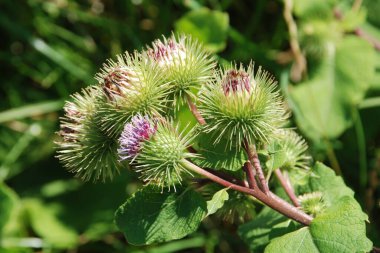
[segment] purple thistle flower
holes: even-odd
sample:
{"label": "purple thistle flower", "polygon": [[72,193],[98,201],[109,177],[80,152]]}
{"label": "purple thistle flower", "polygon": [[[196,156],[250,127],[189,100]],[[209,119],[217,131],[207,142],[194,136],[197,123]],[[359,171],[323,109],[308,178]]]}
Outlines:
{"label": "purple thistle flower", "polygon": [[118,149],[118,153],[121,160],[125,160],[128,159],[133,160],[137,156],[139,152],[142,147],[143,142],[150,139],[152,135],[156,132],[156,126],[152,124],[152,123],[147,116],[142,116],[138,114],[132,118],[131,122],[126,124],[120,138],[119,137],[120,148]]}
{"label": "purple thistle flower", "polygon": [[226,72],[225,76],[222,81],[222,87],[225,94],[226,95],[227,95],[231,92],[235,93],[237,92],[246,90],[249,94],[251,87],[251,82],[249,74],[242,70],[237,70],[233,69]]}

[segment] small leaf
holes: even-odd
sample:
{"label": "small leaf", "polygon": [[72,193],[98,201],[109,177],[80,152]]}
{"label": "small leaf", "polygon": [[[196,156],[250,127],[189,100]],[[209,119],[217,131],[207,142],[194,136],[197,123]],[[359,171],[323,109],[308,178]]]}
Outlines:
{"label": "small leaf", "polygon": [[118,209],[115,214],[115,218],[116,224],[126,237],[129,243],[136,245],[142,245],[169,241],[182,238],[191,233],[195,232],[207,212],[207,208],[206,201],[196,192],[190,189],[180,192],[161,192],[161,189],[153,186],[147,186],[137,192],[122,205]]}
{"label": "small leaf", "polygon": [[285,162],[287,157],[286,158],[286,154],[280,144],[273,142],[271,142],[268,146],[268,150],[270,157],[266,162],[266,166],[268,169],[269,170],[274,170],[281,167]]}
{"label": "small leaf", "polygon": [[212,52],[218,52],[224,49],[226,45],[227,34],[229,26],[229,18],[228,14],[223,12],[217,11],[212,11],[206,8],[199,8],[201,9],[194,10],[188,13],[180,19],[175,23],[175,28],[177,32],[182,33],[189,34],[193,37],[197,39],[204,44],[205,48]]}
{"label": "small leaf", "polygon": [[335,205],[326,210],[326,212],[315,218],[309,227],[304,227],[296,231],[275,239],[265,248],[265,252],[269,253],[274,252],[304,252],[313,253],[336,252],[345,252],[349,253],[360,252],[369,252],[372,248],[372,242],[366,237],[365,220],[367,220],[367,215],[362,212],[358,203],[351,197],[345,196]]}
{"label": "small leaf", "polygon": [[208,212],[207,215],[209,215],[213,214],[219,209],[223,206],[224,202],[229,199],[229,194],[228,196],[227,188],[220,190],[214,194],[211,200],[207,201],[207,208]]}

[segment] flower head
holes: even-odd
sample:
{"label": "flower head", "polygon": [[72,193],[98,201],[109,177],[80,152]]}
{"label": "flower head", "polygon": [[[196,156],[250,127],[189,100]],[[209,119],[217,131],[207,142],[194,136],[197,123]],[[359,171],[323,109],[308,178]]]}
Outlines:
{"label": "flower head", "polygon": [[137,82],[139,81],[135,72],[131,69],[127,67],[123,66],[117,66],[110,68],[110,72],[105,74],[102,81],[102,87],[105,93],[110,101],[114,101],[118,99],[123,97],[126,93],[131,91],[133,86]]}
{"label": "flower head", "polygon": [[138,154],[142,146],[144,141],[149,140],[152,135],[156,132],[156,128],[152,122],[151,122],[147,116],[136,115],[132,118],[131,122],[126,124],[120,138],[119,139],[120,147],[118,150],[119,155],[122,160],[129,159],[134,160]]}
{"label": "flower head", "polygon": [[136,114],[151,115],[159,115],[167,110],[168,96],[169,88],[168,84],[164,79],[164,74],[157,65],[143,59],[141,54],[136,52],[133,54],[126,54],[122,56],[118,56],[116,61],[109,60],[100,73],[98,73],[97,78],[107,98],[99,103],[98,117],[100,118],[102,130],[112,137],[117,138],[122,131],[126,123]]}
{"label": "flower head", "polygon": [[184,43],[184,38],[181,38],[178,42],[173,38],[171,38],[166,41],[162,42],[161,40],[157,40],[152,43],[152,48],[148,49],[147,54],[155,61],[160,65],[163,66],[163,65],[170,66],[174,64],[178,64],[186,59],[186,49]]}
{"label": "flower head", "polygon": [[206,133],[212,133],[215,138],[214,144],[219,143],[223,137],[231,150],[233,146],[240,148],[244,139],[247,139],[248,143],[267,143],[276,130],[283,125],[288,115],[278,91],[275,90],[275,80],[265,71],[259,68],[254,75],[253,65],[251,63],[246,69],[241,65],[238,69],[235,65],[226,69],[222,69],[215,73],[213,81],[206,84],[200,92],[199,99],[199,111],[208,124],[203,128]]}
{"label": "flower head", "polygon": [[[234,93],[246,91],[249,93],[250,92],[252,88],[251,87],[252,83],[251,82],[251,77],[248,73],[243,70],[239,69],[241,70],[231,69],[233,70],[228,70],[225,75],[221,82],[222,82],[222,87],[224,92],[226,96],[229,95],[230,92]],[[254,85],[254,80],[252,80],[252,81]]]}
{"label": "flower head", "polygon": [[298,134],[294,130],[288,129],[279,129],[274,137],[270,143],[273,147],[277,147],[280,149],[279,152],[283,152],[284,156],[283,162],[280,169],[292,170],[293,169],[300,169],[309,170],[309,164],[311,159],[307,152],[308,146],[305,140]]}
{"label": "flower head", "polygon": [[165,75],[165,79],[170,85],[170,92],[174,98],[173,102],[176,103],[176,98],[180,97],[185,94],[192,96],[194,96],[194,91],[198,91],[202,84],[208,81],[212,76],[212,71],[216,64],[213,59],[198,42],[186,36],[177,36],[172,35],[169,39],[157,40],[152,43],[152,46],[147,48],[144,53],[143,53],[147,61],[150,61],[157,65]]}
{"label": "flower head", "polygon": [[187,149],[192,139],[191,132],[186,135],[177,132],[178,128],[173,127],[170,122],[164,119],[150,119],[146,116],[137,115],[132,118],[131,122],[126,124],[119,140],[120,145],[118,151],[121,160],[129,160],[132,168],[141,174],[141,178],[146,182],[158,185],[162,187],[166,186],[175,188],[176,184],[181,183],[183,172],[188,172],[182,164],[183,159],[194,157],[194,154],[188,152]]}
{"label": "flower head", "polygon": [[116,148],[116,142],[110,138],[100,129],[99,124],[95,116],[97,111],[96,105],[98,100],[102,98],[102,90],[98,87],[91,87],[83,89],[81,93],[77,93],[72,96],[72,101],[66,103],[64,107],[65,114],[61,119],[61,130],[57,133],[61,136],[61,140],[57,142],[58,146],[58,157],[66,168],[70,171],[76,173],[76,176],[84,180],[100,180],[104,181],[113,177],[118,171],[120,165],[115,154]]}

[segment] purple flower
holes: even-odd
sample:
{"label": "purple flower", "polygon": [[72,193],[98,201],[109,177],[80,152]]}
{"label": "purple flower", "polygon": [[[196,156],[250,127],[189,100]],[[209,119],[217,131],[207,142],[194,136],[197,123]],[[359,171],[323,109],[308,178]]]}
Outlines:
{"label": "purple flower", "polygon": [[222,81],[222,87],[225,94],[226,95],[227,95],[231,92],[236,93],[236,92],[240,92],[246,90],[249,94],[251,87],[251,82],[249,74],[242,70],[237,70],[233,69],[226,72],[225,76]]}
{"label": "purple flower", "polygon": [[171,65],[186,58],[186,54],[185,49],[182,43],[181,42],[177,42],[173,39],[169,39],[169,40],[163,42],[159,40],[156,40],[153,44],[153,48],[149,49],[147,52],[149,56],[161,65]]}
{"label": "purple flower", "polygon": [[118,149],[118,153],[121,160],[125,160],[128,159],[133,160],[137,156],[139,152],[142,147],[143,142],[150,139],[152,135],[156,132],[156,126],[151,122],[147,116],[136,115],[132,118],[131,122],[126,124],[120,138],[119,137],[120,148]]}

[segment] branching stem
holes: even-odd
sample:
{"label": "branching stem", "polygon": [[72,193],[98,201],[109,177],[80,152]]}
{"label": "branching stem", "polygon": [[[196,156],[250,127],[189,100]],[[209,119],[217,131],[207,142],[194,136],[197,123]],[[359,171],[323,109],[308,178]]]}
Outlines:
{"label": "branching stem", "polygon": [[243,168],[247,176],[248,184],[249,184],[249,188],[253,189],[257,189],[259,190],[256,180],[255,176],[255,171],[250,161],[248,161],[244,164]]}
{"label": "branching stem", "polygon": [[249,188],[234,184],[219,177],[201,168],[187,160],[182,160],[182,165],[188,169],[213,181],[223,186],[243,193],[248,194],[254,197],[268,206],[282,214],[304,225],[309,226],[313,218],[294,206],[283,200],[271,192],[269,192],[266,194],[261,191],[257,189],[249,189]]}
{"label": "branching stem", "polygon": [[296,207],[300,207],[300,204],[297,197],[296,196],[293,188],[292,185],[291,185],[288,177],[282,173],[280,169],[276,169],[274,172],[281,185],[290,199],[294,205]]}
{"label": "branching stem", "polygon": [[261,186],[263,191],[265,194],[269,193],[269,188],[266,180],[257,154],[255,145],[251,144],[249,144],[247,139],[245,137],[244,142],[244,148],[248,156],[248,158],[251,164],[252,164],[256,171],[256,175],[257,175]]}
{"label": "branching stem", "polygon": [[205,125],[206,123],[205,119],[203,117],[199,112],[196,106],[191,99],[191,98],[187,93],[186,95],[186,99],[190,109],[192,113],[200,125]]}

